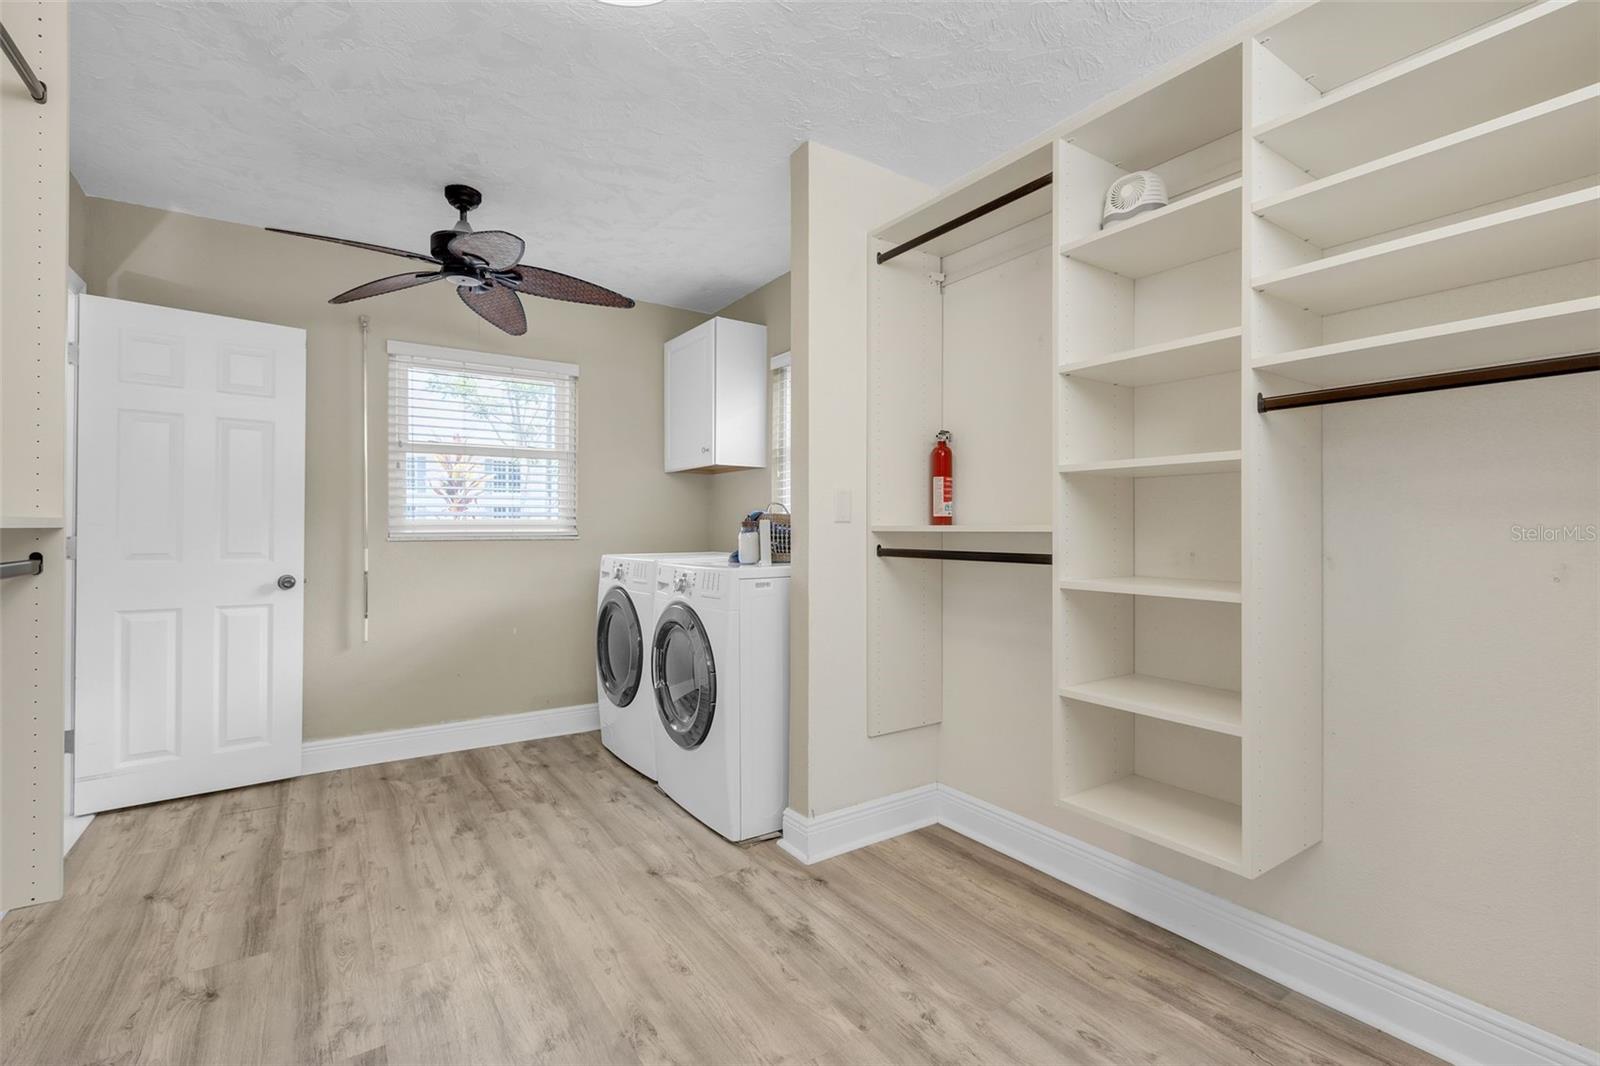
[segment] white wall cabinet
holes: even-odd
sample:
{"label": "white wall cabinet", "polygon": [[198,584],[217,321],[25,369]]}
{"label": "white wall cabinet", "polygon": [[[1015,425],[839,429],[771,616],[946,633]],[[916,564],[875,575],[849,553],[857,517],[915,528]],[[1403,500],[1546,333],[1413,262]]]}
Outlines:
{"label": "white wall cabinet", "polygon": [[664,345],[664,452],[666,472],[700,470],[709,472],[766,466],[768,445],[766,392],[768,373],[766,326],[714,317]]}

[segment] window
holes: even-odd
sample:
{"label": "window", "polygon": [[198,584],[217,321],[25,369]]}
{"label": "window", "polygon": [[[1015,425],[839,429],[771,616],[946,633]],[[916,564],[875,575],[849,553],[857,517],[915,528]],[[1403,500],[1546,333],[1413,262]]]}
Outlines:
{"label": "window", "polygon": [[791,510],[791,384],[792,376],[791,353],[785,352],[771,359],[771,470],[773,499]]}
{"label": "window", "polygon": [[577,537],[577,369],[575,365],[390,341],[389,346],[389,539],[509,539]]}

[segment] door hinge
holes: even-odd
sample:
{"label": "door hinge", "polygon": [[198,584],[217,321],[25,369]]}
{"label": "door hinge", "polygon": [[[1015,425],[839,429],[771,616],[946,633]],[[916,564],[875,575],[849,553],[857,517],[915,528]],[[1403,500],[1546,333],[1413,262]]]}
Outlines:
{"label": "door hinge", "polygon": [[64,754],[75,754],[75,729],[68,729],[64,731]]}
{"label": "door hinge", "polygon": [[69,560],[75,560],[77,547],[76,543],[77,537],[69,534],[65,539],[64,554],[65,558]]}
{"label": "door hinge", "polygon": [[942,289],[947,277],[946,273],[940,272],[928,273],[928,280],[934,285]]}
{"label": "door hinge", "polygon": [[79,346],[77,342],[69,342],[66,349],[67,363],[76,367],[79,361]]}

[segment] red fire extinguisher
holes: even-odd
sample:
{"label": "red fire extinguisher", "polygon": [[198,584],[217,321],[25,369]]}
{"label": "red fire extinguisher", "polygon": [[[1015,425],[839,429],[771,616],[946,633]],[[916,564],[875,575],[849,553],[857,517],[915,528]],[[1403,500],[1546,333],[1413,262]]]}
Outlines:
{"label": "red fire extinguisher", "polygon": [[948,430],[940,430],[936,435],[936,441],[930,456],[931,486],[930,509],[930,525],[952,525],[954,520],[953,471],[953,453],[949,445],[952,436]]}

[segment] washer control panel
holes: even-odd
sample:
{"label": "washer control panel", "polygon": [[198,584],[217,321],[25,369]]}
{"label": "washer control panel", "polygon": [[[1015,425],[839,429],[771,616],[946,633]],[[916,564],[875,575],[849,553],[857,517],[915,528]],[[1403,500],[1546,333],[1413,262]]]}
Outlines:
{"label": "washer control panel", "polygon": [[725,575],[716,569],[695,569],[672,566],[664,563],[657,566],[656,588],[658,592],[669,592],[688,600],[699,598],[722,598],[724,590]]}

